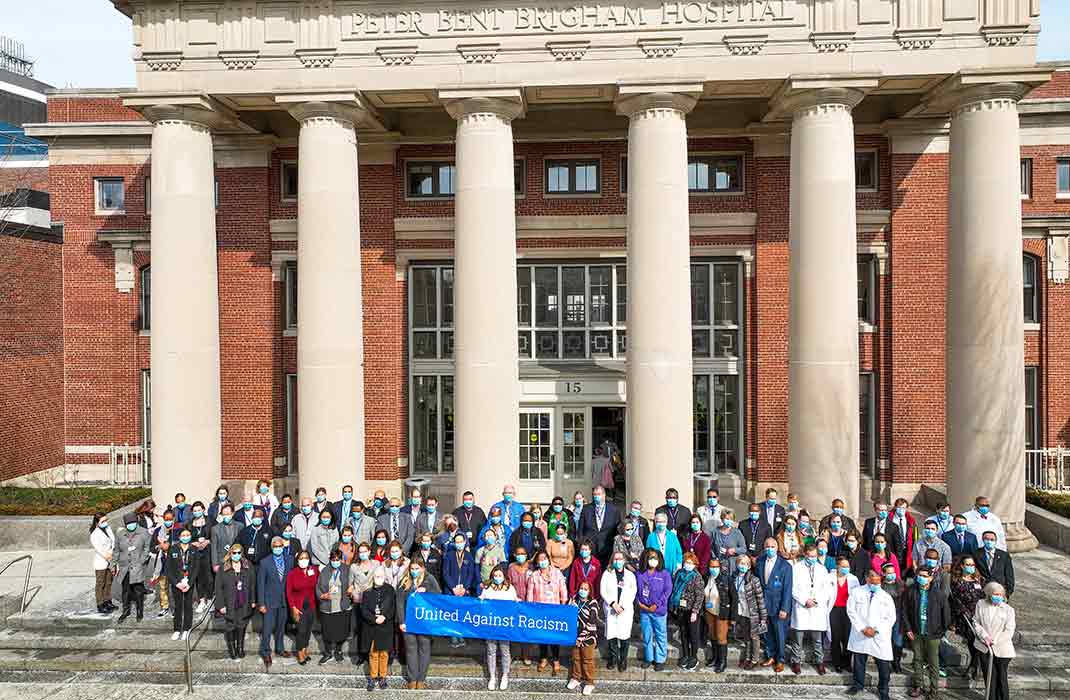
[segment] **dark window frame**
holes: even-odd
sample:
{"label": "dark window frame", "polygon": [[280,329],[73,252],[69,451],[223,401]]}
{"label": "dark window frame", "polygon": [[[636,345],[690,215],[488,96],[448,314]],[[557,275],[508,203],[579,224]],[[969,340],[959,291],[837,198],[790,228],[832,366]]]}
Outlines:
{"label": "dark window frame", "polygon": [[[549,197],[566,196],[593,197],[602,195],[602,163],[600,157],[581,157],[579,158],[545,158],[543,166],[543,189],[544,195]],[[593,165],[595,168],[595,190],[577,190],[576,185],[576,172],[579,167],[587,167]],[[566,190],[550,190],[550,170],[557,167],[566,167],[568,171],[568,185]]]}
{"label": "dark window frame", "polygon": [[1020,190],[1021,198],[1027,200],[1032,198],[1033,190],[1033,158],[1020,158]]}
{"label": "dark window frame", "polygon": [[139,331],[151,332],[151,265],[145,265],[139,269]]}
{"label": "dark window frame", "polygon": [[[745,193],[746,187],[745,155],[741,153],[689,153],[687,163],[688,171],[694,163],[704,163],[709,167],[712,175],[708,181],[712,186],[706,188],[690,187],[690,173],[688,173],[688,192],[692,195],[739,195]],[[738,169],[738,187],[716,188],[717,165],[718,161],[735,161]]]}
{"label": "dark window frame", "polygon": [[[456,192],[456,169],[455,160],[410,160],[405,162],[405,175],[404,180],[405,198],[409,200],[431,200],[454,199]],[[410,177],[413,169],[419,167],[432,167],[432,193],[427,193],[414,192],[410,186]],[[441,170],[448,168],[453,171],[449,179],[451,190],[446,192],[441,189]]]}
{"label": "dark window frame", "polygon": [[[1038,257],[1028,253],[1023,253],[1023,308],[1024,314],[1023,319],[1025,323],[1041,323],[1040,295],[1040,275],[1041,265]],[[1027,283],[1025,271],[1028,266],[1032,266],[1032,284]],[[1028,291],[1029,303],[1025,300]]]}
{"label": "dark window frame", "polygon": [[[280,161],[279,176],[280,174],[280,199],[283,201],[296,201],[298,197],[298,176],[299,174],[297,161],[289,160]],[[289,179],[287,175],[288,168],[294,170],[293,183],[293,187],[292,193],[287,186]]]}
{"label": "dark window frame", "polygon": [[[875,149],[859,149],[855,151],[855,183],[856,191],[861,192],[875,192],[879,191],[880,185],[880,171],[879,173],[880,161],[879,152]],[[873,158],[872,171],[873,176],[872,183],[864,183],[859,180],[858,169],[858,159],[861,157]]]}

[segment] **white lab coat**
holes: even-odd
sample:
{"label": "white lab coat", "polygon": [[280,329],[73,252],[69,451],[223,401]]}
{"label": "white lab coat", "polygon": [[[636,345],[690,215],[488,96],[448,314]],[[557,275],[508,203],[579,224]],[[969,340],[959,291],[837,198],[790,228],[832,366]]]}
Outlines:
{"label": "white lab coat", "polygon": [[93,562],[93,567],[95,571],[107,570],[111,565],[110,561],[103,556],[106,554],[112,554],[115,546],[115,537],[110,527],[106,530],[96,527],[90,535],[90,544],[94,551]]}
{"label": "white lab coat", "polygon": [[968,531],[975,535],[979,547],[982,546],[984,532],[989,531],[995,532],[997,539],[997,549],[1007,550],[1005,529],[999,517],[990,512],[987,516],[983,516],[974,508],[963,514],[967,521],[967,525]]}
{"label": "white lab coat", "polygon": [[[849,595],[846,608],[851,627],[848,643],[848,650],[853,653],[860,653],[885,661],[891,661],[893,657],[891,633],[896,620],[896,612],[894,600],[888,593],[879,588],[872,596],[867,586],[858,586]],[[862,631],[868,627],[874,628],[878,632],[873,638],[867,637]]]}
{"label": "white lab coat", "polygon": [[635,575],[630,570],[624,569],[619,601],[624,610],[620,614],[616,614],[611,607],[611,602],[617,601],[617,579],[616,572],[611,568],[602,574],[600,585],[600,595],[603,602],[603,610],[605,618],[605,639],[630,639],[633,623],[634,607],[633,603],[637,592],[637,584]]}
{"label": "white lab coat", "polygon": [[[791,620],[791,628],[800,631],[827,631],[829,627],[829,615],[835,599],[836,590],[833,575],[822,564],[816,564],[810,568],[804,560],[794,565],[792,595],[794,603]],[[812,597],[818,604],[811,608],[806,608],[805,603]],[[813,577],[811,584],[811,573]]]}

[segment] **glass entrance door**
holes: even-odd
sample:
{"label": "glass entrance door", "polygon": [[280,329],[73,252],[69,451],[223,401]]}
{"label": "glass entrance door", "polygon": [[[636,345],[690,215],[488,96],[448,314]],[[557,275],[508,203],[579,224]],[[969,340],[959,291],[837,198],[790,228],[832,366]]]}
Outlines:
{"label": "glass entrance door", "polygon": [[591,487],[590,467],[591,463],[590,444],[590,407],[561,407],[561,414],[561,467],[558,472],[557,495],[561,495],[567,503],[571,503],[573,492],[580,490],[587,494]]}
{"label": "glass entrance door", "polygon": [[554,408],[520,408],[518,441],[519,453],[519,473],[521,498],[528,502],[549,503],[554,494],[555,455],[554,450]]}

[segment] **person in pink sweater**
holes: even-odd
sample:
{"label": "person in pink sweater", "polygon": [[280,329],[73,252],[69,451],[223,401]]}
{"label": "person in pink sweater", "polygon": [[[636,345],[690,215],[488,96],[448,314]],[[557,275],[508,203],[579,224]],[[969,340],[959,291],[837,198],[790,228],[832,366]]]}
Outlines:
{"label": "person in pink sweater", "polygon": [[[562,573],[557,567],[551,566],[549,557],[545,551],[540,551],[535,558],[535,567],[529,579],[526,597],[527,602],[550,604],[565,604],[569,601],[566,581]],[[538,671],[544,671],[552,660],[553,673],[555,676],[561,669],[559,657],[560,653],[560,646],[541,644],[539,648],[540,661],[538,667]]]}

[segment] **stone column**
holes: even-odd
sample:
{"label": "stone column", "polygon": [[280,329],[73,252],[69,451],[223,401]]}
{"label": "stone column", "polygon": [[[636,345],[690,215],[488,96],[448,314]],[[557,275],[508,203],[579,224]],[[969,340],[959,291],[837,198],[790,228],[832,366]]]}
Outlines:
{"label": "stone column", "polygon": [[687,145],[686,114],[693,108],[700,90],[693,86],[666,86],[664,91],[622,85],[616,111],[629,117],[627,239],[628,281],[628,324],[626,359],[628,450],[628,498],[639,498],[648,512],[664,502],[664,490],[674,486],[679,492],[681,505],[693,506],[693,386],[690,301],[690,230],[687,176]]}
{"label": "stone column", "polygon": [[454,267],[454,346],[455,368],[454,396],[457,503],[465,490],[473,490],[476,502],[485,505],[499,500],[503,484],[516,482],[518,475],[519,404],[516,247],[512,120],[523,114],[524,106],[519,90],[444,91],[439,94],[449,114],[457,120]]}
{"label": "stone column", "polygon": [[340,494],[342,486],[350,483],[358,494],[365,492],[364,364],[357,142],[355,124],[360,114],[352,94],[338,102],[281,98],[300,125],[298,152],[298,289],[297,380],[298,384],[299,488],[301,496],[311,496],[317,487],[324,486],[330,495]]}
{"label": "stone column", "polygon": [[143,112],[154,124],[151,149],[152,328],[150,346],[153,409],[151,415],[153,499],[160,504],[172,503],[176,492],[184,492],[191,500],[215,489],[221,480],[221,420],[219,314],[214,188],[213,139],[206,120],[197,122],[196,110],[155,106]]}
{"label": "stone column", "polygon": [[1034,548],[1038,540],[1025,528],[1025,428],[1022,233],[1019,175],[1020,148],[1017,103],[1029,88],[1019,82],[968,87],[956,99],[951,118],[947,309],[946,414],[948,473],[948,494],[955,513],[970,509],[977,495],[985,495],[1006,525],[1008,545],[1012,552]]}
{"label": "stone column", "polygon": [[859,514],[859,382],[857,296],[857,240],[854,156],[855,148],[852,109],[863,97],[863,91],[850,88],[824,88],[804,91],[792,99],[789,248],[789,479],[805,507],[824,514],[834,498],[843,498],[851,515]]}

